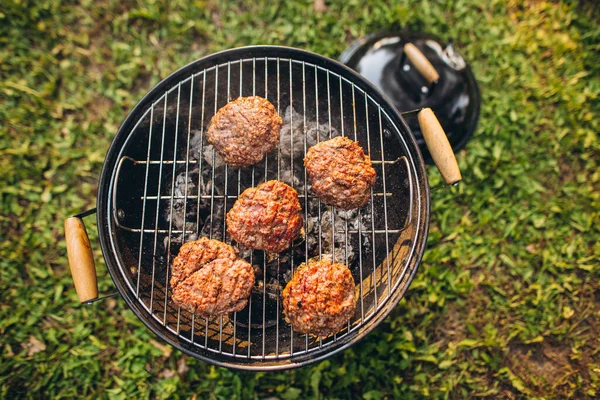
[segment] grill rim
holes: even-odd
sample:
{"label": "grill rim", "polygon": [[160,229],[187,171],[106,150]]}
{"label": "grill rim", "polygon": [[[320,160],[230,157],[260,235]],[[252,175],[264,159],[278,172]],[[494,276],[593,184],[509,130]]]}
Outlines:
{"label": "grill rim", "polygon": [[[248,46],[221,51],[196,60],[177,70],[161,81],[146,94],[133,108],[122,123],[109,147],[102,169],[98,188],[97,205],[97,225],[102,253],[110,275],[117,289],[137,318],[157,336],[177,349],[193,357],[215,365],[241,370],[262,371],[282,370],[299,367],[327,358],[346,349],[362,339],[385,319],[391,311],[404,296],[418,269],[425,249],[430,217],[430,205],[429,186],[423,158],[415,139],[403,116],[391,105],[389,99],[364,78],[341,63],[310,51],[283,46]],[[349,80],[360,88],[385,109],[392,121],[397,125],[398,133],[406,143],[408,152],[407,157],[414,170],[415,176],[414,183],[416,190],[415,197],[419,199],[417,210],[417,220],[413,222],[421,233],[414,236],[415,244],[415,252],[405,267],[410,268],[404,287],[391,295],[384,306],[375,312],[374,316],[353,332],[349,340],[337,346],[328,346],[310,353],[283,359],[266,360],[232,358],[201,349],[180,340],[154,318],[146,315],[147,311],[139,303],[138,299],[129,291],[124,277],[119,270],[117,255],[113,253],[112,243],[116,240],[116,230],[110,230],[109,220],[112,211],[106,208],[110,205],[111,179],[131,129],[150,104],[152,99],[177,84],[188,75],[197,73],[205,68],[206,63],[219,64],[231,57],[240,58],[254,57],[260,58],[270,56],[308,61],[328,70],[341,72],[347,75]]]}

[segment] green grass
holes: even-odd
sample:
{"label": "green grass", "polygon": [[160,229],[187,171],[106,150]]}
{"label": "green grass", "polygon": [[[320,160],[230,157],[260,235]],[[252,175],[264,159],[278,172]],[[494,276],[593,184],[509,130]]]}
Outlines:
{"label": "green grass", "polygon": [[[0,15],[0,397],[153,398],[362,398],[367,399],[437,397],[600,397],[600,145],[600,15],[594,2],[571,3],[467,0],[369,2],[368,6],[355,0],[327,1],[328,11],[316,15],[310,1],[229,2],[176,0],[164,6],[157,1],[47,1],[3,0]],[[281,373],[239,373],[207,365],[160,344],[120,299],[83,307],[78,304],[66,262],[62,220],[71,214],[94,206],[98,180],[106,150],[129,109],[160,79],[191,61],[217,50],[252,44],[281,44],[303,48],[336,58],[351,40],[377,30],[396,30],[404,27],[452,38],[472,66],[482,90],[482,111],[478,129],[467,149],[458,155],[465,182],[457,189],[433,193],[431,231],[423,263],[405,299],[373,333],[353,348],[316,365]],[[100,292],[109,293],[114,287],[103,264],[98,263]],[[428,169],[433,186],[441,181],[434,168]],[[96,234],[91,234],[97,260],[101,260]]]}

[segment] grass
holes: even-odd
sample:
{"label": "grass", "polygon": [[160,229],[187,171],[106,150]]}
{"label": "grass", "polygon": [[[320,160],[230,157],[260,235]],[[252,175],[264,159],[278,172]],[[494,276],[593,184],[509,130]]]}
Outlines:
{"label": "grass", "polygon": [[[327,11],[316,14],[311,1],[228,2],[175,0],[168,3],[106,0],[50,1],[4,0],[0,12],[0,394],[3,398],[311,398],[530,397],[600,397],[600,143],[600,41],[599,8],[593,2],[499,1],[456,0],[383,2],[326,1]],[[85,307],[78,305],[67,265],[62,228],[63,217],[94,206],[99,174],[107,148],[125,114],[159,80],[186,63],[217,50],[252,44],[282,44],[311,50],[335,58],[355,38],[377,30],[397,30],[405,27],[453,39],[472,67],[482,89],[482,111],[478,129],[467,149],[458,155],[465,182],[457,189],[433,193],[431,232],[422,266],[406,297],[375,331],[355,347],[316,365],[281,373],[238,373],[205,364],[159,343],[120,299],[113,299]],[[113,285],[103,264],[98,263],[100,293],[113,291]],[[90,230],[97,260],[101,260],[96,235]],[[434,186],[441,180],[431,167],[429,180]]]}

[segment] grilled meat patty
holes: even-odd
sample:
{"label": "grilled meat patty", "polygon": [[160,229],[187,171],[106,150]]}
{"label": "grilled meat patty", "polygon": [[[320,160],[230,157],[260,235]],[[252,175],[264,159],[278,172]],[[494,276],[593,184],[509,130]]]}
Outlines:
{"label": "grilled meat patty", "polygon": [[262,160],[266,154],[273,150],[279,141],[280,130],[283,122],[273,105],[267,99],[257,96],[240,97],[218,110],[211,120],[207,133],[207,139],[230,166],[237,167],[250,166]]}
{"label": "grilled meat patty", "polygon": [[309,149],[304,160],[304,164],[312,184],[312,190],[324,203],[346,210],[362,207],[367,203],[370,197],[370,191],[376,180],[376,173],[372,165],[370,157],[366,155],[358,143],[347,138],[339,136],[319,143]]}
{"label": "grilled meat patty", "polygon": [[303,224],[302,212],[297,193],[293,188],[279,181],[273,180],[261,184],[256,187],[247,189],[241,194],[227,215],[227,231],[234,240],[246,247],[277,253],[286,249],[301,231]]}
{"label": "grilled meat patty", "polygon": [[225,243],[213,239],[199,238],[201,239],[183,244],[178,254],[173,261],[172,273],[170,281],[173,300],[184,309],[204,317],[242,310],[246,305],[255,281],[254,271],[251,265],[243,259],[238,258],[233,248]]}
{"label": "grilled meat patty", "polygon": [[290,323],[296,332],[325,336],[336,333],[345,326],[354,313],[356,305],[354,281],[350,271],[347,266],[327,261],[318,261],[300,267],[286,286],[283,292],[283,303],[286,320]]}

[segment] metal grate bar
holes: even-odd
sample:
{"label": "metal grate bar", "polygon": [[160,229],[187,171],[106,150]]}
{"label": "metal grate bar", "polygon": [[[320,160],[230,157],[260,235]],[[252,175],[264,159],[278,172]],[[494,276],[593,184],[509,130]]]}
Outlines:
{"label": "metal grate bar", "polygon": [[[237,199],[237,196],[231,195],[227,196],[219,195],[209,196],[211,195],[201,195],[200,198],[203,199],[212,199],[210,198],[218,199],[222,199],[226,197],[229,199]],[[181,195],[172,197],[175,199],[195,199],[199,197],[196,195],[182,196]],[[386,193],[380,192],[378,193],[373,193],[373,197],[381,197],[385,196],[389,197],[393,197],[393,193]],[[159,196],[146,196],[145,199],[148,200],[155,200],[159,199]],[[171,200],[162,196],[161,196],[160,200]],[[299,194],[298,197],[300,198],[304,198],[304,195]],[[144,197],[140,197],[140,199],[144,199]]]}
{"label": "metal grate bar", "polygon": [[[264,360],[265,355],[266,335],[266,304],[267,292],[266,294],[267,280],[266,272],[267,266],[267,252],[263,250],[263,294],[262,317],[262,356]],[[268,99],[268,81],[267,83],[268,73],[267,61],[265,57],[265,93],[264,95],[265,99]],[[264,161],[264,178],[263,182],[267,182],[268,166],[268,156],[265,156]],[[278,71],[277,78],[279,82],[279,69]],[[278,64],[279,67],[279,61]],[[279,98],[278,101],[279,104]]]}
{"label": "metal grate bar", "polygon": [[[233,338],[233,348],[232,353],[235,357],[236,353],[237,341],[237,311],[234,314],[234,319],[233,323],[234,327]],[[242,61],[239,61],[239,72],[240,76],[239,89],[239,97],[243,96],[242,88],[243,65]],[[238,169],[238,173],[237,196],[239,197],[241,190],[241,170]],[[252,297],[251,295],[248,302],[251,303]]]}
{"label": "metal grate bar", "polygon": [[[154,284],[155,282],[156,256],[157,248],[157,229],[159,221],[160,207],[160,203],[161,202],[157,201],[156,214],[155,218],[154,241],[153,251],[152,270],[151,294],[150,303],[150,312],[153,313]],[[164,96],[163,117],[162,139],[161,142],[161,161],[164,154],[165,147],[164,145],[166,122],[167,100],[168,96],[166,95]],[[159,198],[160,200],[160,190],[162,182],[162,176],[163,164],[160,164],[159,169],[158,189],[157,189]]]}
{"label": "metal grate bar", "polygon": [[[190,339],[193,344],[195,340],[195,314],[192,314],[191,327],[191,334]],[[181,336],[180,331],[180,322],[179,318],[181,313],[181,308],[179,308],[178,324],[177,331],[177,335]]]}
{"label": "metal grate bar", "polygon": [[[205,102],[206,86],[207,76],[206,71],[203,73],[202,86],[202,100],[201,115],[200,138],[200,150],[198,155],[199,159],[199,170],[198,183],[197,187],[199,192],[201,185],[202,187],[203,180],[201,170],[202,172],[202,162],[203,158],[201,156],[204,150],[204,132],[205,110]],[[197,227],[196,231],[197,231],[200,224],[200,196],[197,196],[196,227]],[[195,314],[192,314],[192,324],[191,339],[192,343],[195,343],[195,336],[194,332],[195,328]],[[208,328],[206,325],[205,336],[205,347],[207,347],[207,334]],[[196,232],[192,232],[192,234],[198,233]],[[184,231],[186,230],[184,225]],[[206,324],[208,322],[206,319]]]}
{"label": "metal grate bar", "polygon": [[[233,341],[232,345],[233,347],[232,351],[235,355],[237,332],[237,312],[233,312]],[[228,69],[227,92],[227,100],[229,103],[232,99],[231,94],[231,62],[228,62]],[[226,196],[225,197],[224,204],[225,204],[224,209],[224,220],[225,222],[226,217],[227,199],[229,198]],[[226,234],[226,224],[224,223],[223,226],[223,237],[225,242]],[[227,179],[225,185],[225,195],[226,195],[228,186]],[[226,172],[226,178],[228,175],[227,170]]]}
{"label": "metal grate bar", "polygon": [[[321,136],[319,126],[319,104],[318,77],[318,73],[317,66],[315,66],[315,107],[317,131],[317,143],[321,142]],[[318,240],[319,256],[319,260],[322,260],[322,227],[321,222],[322,218],[321,211],[321,201],[322,200],[318,199],[318,217],[319,235]],[[306,336],[306,351],[308,351],[308,333],[304,336]],[[319,348],[323,347],[322,346],[322,339],[319,335]]]}
{"label": "metal grate bar", "polygon": [[[190,161],[189,157],[191,133],[192,116],[193,104],[194,82],[194,75],[192,75],[190,82],[190,92],[188,116],[188,128],[186,144],[186,163],[185,176],[184,205],[183,209],[184,227],[182,234],[182,243],[185,243],[185,239],[187,215],[187,203],[189,176],[189,161]],[[181,307],[178,306],[177,327],[177,333],[179,336],[180,332],[181,312]],[[194,315],[192,315],[191,337],[193,340],[194,334]]]}
{"label": "metal grate bar", "polygon": [[[280,328],[279,324],[280,308],[280,297],[278,294],[276,301],[276,348],[275,352],[277,357],[279,357],[279,346]],[[280,62],[278,58],[277,65],[277,110],[279,115],[281,115],[280,86]],[[290,132],[291,137],[290,144],[290,159],[292,175],[292,182],[294,181],[293,176],[293,128]],[[281,147],[277,145],[277,180],[280,180],[280,172],[279,163],[282,162]],[[277,284],[278,288],[282,293],[282,288],[280,280],[280,256],[278,253],[277,258]],[[292,67],[290,62],[290,107],[293,108],[292,93]],[[294,267],[293,258],[294,246],[293,243],[289,251],[291,263],[291,270],[293,271]],[[290,125],[293,126],[293,112],[290,112]]]}
{"label": "metal grate bar", "polygon": [[[401,229],[387,229],[389,230],[381,229],[373,231],[369,229],[367,230],[356,229],[352,229],[348,230],[348,233],[361,233],[370,234],[374,233],[377,234],[394,233],[394,234],[402,232],[405,228]],[[145,229],[143,233],[155,233],[168,234],[170,230],[166,229]],[[184,232],[187,234],[193,234],[198,232],[191,230],[176,230],[174,229],[170,232],[173,234],[183,234]],[[142,230],[135,228],[130,228],[122,226],[119,228],[133,232],[139,233]],[[346,231],[338,231],[338,233],[343,233]]]}
{"label": "metal grate bar", "polygon": [[[373,271],[373,279],[374,301],[375,306],[373,312],[374,313],[378,306],[377,285],[376,270],[377,272],[376,257],[375,251],[372,251]],[[367,145],[369,156],[371,153],[371,146],[370,129],[369,114],[368,99],[366,93],[364,98],[365,102],[366,125],[367,141]],[[375,249],[375,237],[374,230],[375,232],[374,219],[375,219],[374,206],[373,202],[371,198],[370,203],[371,214],[372,236],[372,248]],[[371,188],[371,197],[372,197],[373,192],[373,188]]]}
{"label": "metal grate bar", "polygon": [[[171,260],[171,233],[172,229],[174,194],[176,171],[176,163],[173,163],[170,204],[169,221],[169,234],[167,240],[167,255],[166,264],[164,304],[163,317],[163,325],[166,325],[169,281],[169,275]],[[181,89],[181,84],[179,82],[177,94],[177,112],[175,129],[174,148],[174,160],[177,160],[177,148],[179,128],[179,124]],[[185,222],[184,224],[184,232],[185,230]]]}
{"label": "metal grate bar", "polygon": [[[251,359],[251,348],[252,342],[251,337],[251,333],[252,301],[252,297],[251,295],[249,301],[248,324],[248,338],[247,357]],[[254,57],[252,60],[252,95],[255,96],[256,94],[256,60]],[[253,188],[255,185],[255,167],[253,164],[252,169],[252,175],[251,179]],[[250,262],[253,266],[253,251],[250,254]]]}
{"label": "metal grate bar", "polygon": [[[303,105],[303,130],[304,134],[303,145],[303,149],[304,157],[306,156],[307,148],[307,141],[306,104],[306,65],[303,61],[302,66],[302,83]],[[304,209],[305,213],[304,218],[304,226],[305,232],[308,232],[308,194],[307,173],[305,168],[304,171],[304,186],[303,184],[304,192]],[[294,333],[292,327],[290,326],[291,343],[290,347],[291,351],[290,352],[293,356],[293,345]],[[305,264],[308,264],[308,242],[309,241],[305,240]],[[294,270],[292,268],[292,274],[294,274]]]}
{"label": "metal grate bar", "polygon": [[[340,105],[340,119],[341,131],[342,137],[345,137],[344,124],[344,113],[342,93],[342,81],[340,77],[339,82],[339,89],[340,99],[339,97]],[[344,255],[346,262],[348,259],[348,218],[345,219],[344,236],[345,237],[344,244]],[[350,332],[351,326],[351,320],[348,320],[347,332]]]}
{"label": "metal grate bar", "polygon": [[[142,206],[141,228],[140,231],[140,244],[138,261],[137,276],[136,291],[136,295],[139,299],[140,275],[141,268],[142,262],[143,244],[144,232],[144,226],[146,207],[146,198],[148,186],[148,181],[149,167],[147,164],[145,173],[144,196]],[[150,120],[149,135],[148,142],[147,159],[149,159],[151,150],[152,135],[154,108],[154,106],[151,107]],[[116,203],[115,201],[114,209],[116,209]],[[114,219],[117,221],[119,219]],[[117,177],[118,180],[118,174]]]}
{"label": "metal grate bar", "polygon": [[[202,163],[203,157],[201,156],[204,151],[204,137],[205,115],[205,102],[206,86],[206,82],[207,78],[205,73],[203,77],[202,88],[202,102],[201,115],[200,138],[200,150],[198,155],[199,159],[199,163],[198,192],[202,186],[203,180],[201,170],[202,172]],[[197,196],[197,210],[196,227],[200,227],[200,202],[201,196]]]}
{"label": "metal grate bar", "polygon": [[[331,96],[330,75],[330,71],[328,70],[326,75],[327,79],[328,116],[329,139],[333,138],[332,137],[332,132],[331,109]],[[332,241],[331,250],[331,258],[332,263],[336,263],[335,256],[335,207],[331,206],[331,243]],[[333,341],[337,341],[337,332],[333,337]],[[346,264],[346,261],[343,262]]]}
{"label": "metal grate bar", "polygon": [[[209,238],[212,239],[213,235],[214,223],[213,224],[214,214],[215,186],[215,173],[216,155],[216,151],[213,145],[212,153],[212,157],[211,186],[210,209],[210,220],[211,218]],[[214,106],[214,110],[213,115],[217,114],[218,106],[217,102],[218,100],[218,90],[219,70],[218,66],[215,70],[215,83]]]}
{"label": "metal grate bar", "polygon": [[[237,312],[234,313],[234,319],[233,348],[232,353],[234,357],[236,354],[237,338]],[[242,88],[243,65],[242,61],[240,59],[239,64],[239,72],[240,76],[239,87],[239,97],[243,96]],[[239,197],[241,190],[241,171],[242,170],[238,169],[238,175],[237,196]],[[249,304],[251,303],[252,297],[251,295],[249,299]]]}
{"label": "metal grate bar", "polygon": [[[306,65],[303,61],[302,66],[302,88],[303,116],[303,133],[304,131],[303,140],[303,153],[305,157],[307,150],[307,140],[306,136],[307,132],[306,123]],[[304,170],[304,186],[303,184],[304,192],[304,226],[305,232],[308,232],[308,196],[307,173],[305,168]],[[294,337],[294,333],[292,328],[290,325],[290,335],[291,339],[290,344],[290,354],[293,355],[294,353],[293,343]],[[308,241],[305,240],[305,264],[309,263],[308,262]],[[294,274],[294,270],[292,267],[292,275]]]}
{"label": "metal grate bar", "polygon": [[[197,164],[198,162],[199,161],[193,160],[189,160],[189,162],[187,162],[183,160],[162,160],[164,161],[156,160],[135,160],[134,162],[139,165],[152,164],[158,165],[159,164],[174,164],[172,163],[181,164]],[[372,164],[377,165],[383,164],[381,160],[371,160]],[[383,163],[388,164],[394,164],[394,161],[386,161]]]}
{"label": "metal grate bar", "polygon": [[[387,228],[388,226],[387,203],[387,199],[385,194],[387,193],[386,187],[386,183],[385,162],[382,163],[383,192],[384,194],[383,198],[384,204],[384,223]],[[380,142],[381,160],[384,162],[385,158],[383,142],[383,128],[381,116],[381,108],[382,107],[378,106],[379,126],[380,138]],[[386,257],[387,271],[387,276],[388,290],[387,297],[391,296],[391,284],[390,265],[390,261],[389,257]],[[386,254],[390,254],[389,249],[389,239],[388,232],[386,229],[385,236],[386,240],[385,242],[386,250]]]}
{"label": "metal grate bar", "polygon": [[[214,232],[214,225],[213,220],[215,216],[214,211],[214,204],[215,178],[215,174],[216,152],[213,146],[212,155],[211,187],[210,210],[210,221],[209,238],[212,239]],[[214,108],[213,115],[215,115],[217,111],[218,92],[219,70],[219,65],[215,70],[215,85],[214,104]],[[207,316],[205,319],[205,337],[206,347],[208,347],[207,339],[208,335],[209,320]],[[221,336],[219,342],[219,350],[221,346]],[[220,329],[220,334],[222,333],[222,329]]]}
{"label": "metal grate bar", "polygon": [[208,330],[209,322],[208,318],[204,318],[205,320],[205,325],[204,344],[204,348],[209,349],[208,344]]}
{"label": "metal grate bar", "polygon": [[[363,271],[362,243],[362,238],[361,225],[359,222],[358,226],[359,254],[359,269],[361,280],[361,284],[359,285],[361,313],[361,324],[364,323],[364,300],[363,287],[362,282],[364,278]],[[352,98],[353,118],[354,136],[354,140],[358,141],[357,132],[356,103],[355,90],[355,86],[356,85],[352,84]],[[362,212],[359,208],[358,213],[359,220],[363,219],[362,218]]]}
{"label": "metal grate bar", "polygon": [[[223,229],[222,236],[223,242],[227,242],[226,238],[227,236],[225,220],[226,220],[227,208],[227,203],[228,195],[227,197],[228,186],[229,166],[227,163],[225,166],[224,188],[223,205]],[[231,62],[227,62],[227,94],[226,98],[228,103],[231,99],[230,96],[231,74]],[[221,314],[219,321],[219,353],[222,353],[223,337],[223,317]],[[215,91],[215,107],[217,104],[217,91]],[[213,179],[212,187],[216,186]],[[215,169],[214,162],[213,164],[213,170]],[[211,224],[212,226],[212,219]],[[234,328],[235,331],[235,325]]]}

